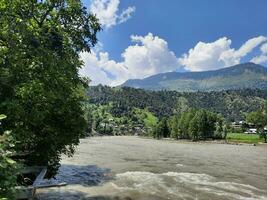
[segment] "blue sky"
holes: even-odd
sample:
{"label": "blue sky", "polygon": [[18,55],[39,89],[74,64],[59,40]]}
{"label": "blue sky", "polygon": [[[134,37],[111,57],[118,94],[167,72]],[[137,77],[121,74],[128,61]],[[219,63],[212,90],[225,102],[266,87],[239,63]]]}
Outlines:
{"label": "blue sky", "polygon": [[84,4],[88,7],[89,11],[93,12],[98,16],[103,26],[103,31],[98,35],[99,41],[99,45],[94,50],[92,54],[82,53],[81,56],[85,63],[85,67],[81,70],[81,74],[91,78],[92,84],[96,84],[100,83],[110,85],[116,85],[121,83],[130,78],[143,78],[155,74],[170,71],[197,71],[214,70],[225,67],[244,62],[252,61],[263,65],[267,65],[267,11],[267,0],[261,0],[162,0],[84,0]]}

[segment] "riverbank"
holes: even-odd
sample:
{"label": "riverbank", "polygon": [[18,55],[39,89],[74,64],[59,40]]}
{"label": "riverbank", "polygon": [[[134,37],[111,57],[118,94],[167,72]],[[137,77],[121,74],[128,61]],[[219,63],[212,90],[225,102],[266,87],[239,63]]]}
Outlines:
{"label": "riverbank", "polygon": [[227,136],[227,141],[232,142],[238,142],[242,143],[255,144],[264,143],[264,139],[262,138],[257,134],[253,134],[239,133],[229,133]]}
{"label": "riverbank", "polygon": [[267,147],[267,143],[264,143],[263,140],[256,140],[258,141],[252,140],[248,140],[240,139],[236,137],[232,137],[232,135],[230,136],[233,138],[227,138],[227,140],[221,139],[223,140],[202,140],[194,141],[186,139],[180,139],[166,138],[156,139],[152,137],[142,136],[137,136],[144,139],[151,139],[167,141],[179,143],[183,143],[201,144],[218,144],[235,145],[240,145],[255,146],[262,145]]}

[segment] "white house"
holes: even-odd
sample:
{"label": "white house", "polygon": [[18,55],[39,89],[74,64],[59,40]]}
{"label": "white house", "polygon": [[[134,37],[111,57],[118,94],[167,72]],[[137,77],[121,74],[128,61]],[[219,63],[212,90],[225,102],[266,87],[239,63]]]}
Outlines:
{"label": "white house", "polygon": [[249,129],[244,133],[251,134],[256,134],[257,133],[257,129],[255,128],[251,128]]}

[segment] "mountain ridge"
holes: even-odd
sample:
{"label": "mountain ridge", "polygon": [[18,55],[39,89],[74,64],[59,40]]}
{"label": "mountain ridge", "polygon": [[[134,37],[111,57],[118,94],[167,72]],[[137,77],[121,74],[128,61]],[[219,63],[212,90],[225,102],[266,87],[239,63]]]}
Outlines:
{"label": "mountain ridge", "polygon": [[199,72],[169,72],[157,74],[143,79],[130,79],[125,82],[121,85],[122,87],[126,86],[129,87],[146,89],[151,90],[164,90],[187,91],[217,91],[231,89],[239,89],[250,88],[267,89],[267,68],[260,65],[249,62],[249,63],[240,64],[216,70],[205,71]]}

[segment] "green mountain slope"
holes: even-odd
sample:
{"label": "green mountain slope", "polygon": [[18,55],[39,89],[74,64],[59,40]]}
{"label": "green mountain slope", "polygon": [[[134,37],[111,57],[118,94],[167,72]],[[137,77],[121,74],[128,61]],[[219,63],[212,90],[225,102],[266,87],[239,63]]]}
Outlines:
{"label": "green mountain slope", "polygon": [[[88,90],[89,102],[96,105],[111,105],[110,113],[117,117],[128,116],[132,116],[132,110],[136,108],[139,109],[146,109],[157,117],[160,118],[164,116],[170,116],[178,112],[180,105],[187,106],[191,108],[204,109],[214,112],[219,113],[229,121],[235,121],[244,120],[247,113],[254,111],[263,107],[265,102],[267,99],[267,90],[253,89],[231,90],[221,91],[201,92],[203,91],[195,92],[160,91],[155,91],[131,88],[130,87],[114,88],[98,85],[100,86],[91,86]],[[150,119],[154,121],[156,120]]]}
{"label": "green mountain slope", "polygon": [[159,74],[143,79],[132,79],[125,82],[122,86],[146,89],[153,90],[164,90],[187,91],[217,91],[233,89],[242,89],[246,88],[255,89],[255,88],[262,89],[267,89],[267,68],[253,63],[245,63],[218,70],[211,71],[197,72],[186,72],[182,73],[178,72],[171,72]]}

